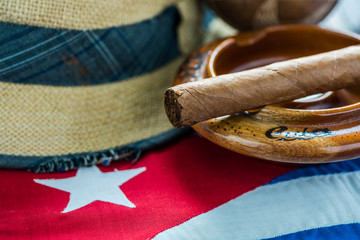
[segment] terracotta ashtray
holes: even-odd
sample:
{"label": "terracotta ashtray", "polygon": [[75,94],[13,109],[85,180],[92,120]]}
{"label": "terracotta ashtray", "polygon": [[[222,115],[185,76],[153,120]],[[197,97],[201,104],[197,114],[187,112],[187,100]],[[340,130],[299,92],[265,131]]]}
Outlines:
{"label": "terracotta ashtray", "polygon": [[[355,158],[360,156],[360,86],[311,96],[293,101],[227,116],[216,118],[198,123],[192,126],[197,132],[214,143],[239,153],[262,159],[279,162],[303,164],[331,162]],[[280,61],[307,56],[347,47],[351,45],[360,44],[360,36],[348,35],[308,25],[285,25],[252,32],[242,33],[232,37],[208,44],[192,54],[182,66],[175,79],[175,85],[228,73],[240,71],[261,66]]]}

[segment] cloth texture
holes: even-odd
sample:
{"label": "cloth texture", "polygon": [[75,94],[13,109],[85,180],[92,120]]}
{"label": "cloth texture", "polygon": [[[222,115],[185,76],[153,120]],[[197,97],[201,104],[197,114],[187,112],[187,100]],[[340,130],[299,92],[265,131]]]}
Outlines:
{"label": "cloth texture", "polygon": [[185,0],[173,1],[99,1],[42,1],[5,1],[1,3],[0,18],[0,167],[28,169],[36,171],[64,171],[83,165],[101,164],[122,159],[135,159],[143,149],[133,148],[147,139],[149,144],[153,143],[152,138],[163,138],[162,133],[170,139],[177,133],[182,134],[180,130],[173,130],[164,113],[162,99],[164,90],[172,85],[173,77],[184,58],[202,42],[203,34],[202,18],[203,14],[202,6],[196,1]]}
{"label": "cloth texture", "polygon": [[[0,165],[10,168],[31,169],[36,172],[54,172],[41,174],[19,170],[0,169],[0,239],[34,239],[38,240],[95,239],[264,239],[284,240],[311,239],[317,240],[340,239],[359,239],[360,231],[359,195],[360,191],[360,158],[336,163],[300,167],[275,164],[241,155],[222,148],[195,134],[170,145],[170,140],[178,137],[178,132],[155,127],[151,115],[141,119],[145,123],[134,130],[120,125],[122,114],[116,113],[116,109],[128,105],[127,90],[122,90],[122,85],[137,82],[142,94],[158,95],[152,84],[164,86],[172,83],[163,67],[167,67],[175,72],[185,52],[178,33],[178,46],[170,52],[179,54],[160,67],[131,78],[100,83],[82,84],[79,80],[72,83],[65,78],[59,84],[46,79],[41,83],[28,82],[18,83],[8,79],[0,79]],[[78,11],[88,11],[96,1],[68,2],[72,7],[68,9],[56,1],[3,1],[0,9],[1,27],[15,26],[20,32],[24,31],[24,25],[31,24],[7,9],[12,4],[22,11],[34,11],[24,16],[37,22],[32,30],[58,33],[64,31],[67,17],[64,12],[53,19],[52,26],[40,24],[42,17],[51,12],[70,11],[69,18],[76,17],[85,25],[84,29],[69,26],[69,33],[103,33],[103,28],[109,28],[108,34],[117,32],[117,24],[104,21],[105,25],[93,25],[91,17],[83,20],[85,16],[75,16]],[[111,125],[119,121],[120,133],[114,128],[106,134],[119,140],[104,139],[111,148],[98,150],[89,148],[89,153],[68,153],[60,144],[70,140],[69,149],[77,149],[84,140],[82,134],[91,133],[90,137],[100,133],[89,128],[94,120],[112,119],[113,114],[117,115]],[[180,29],[185,20],[181,12],[176,4],[176,10],[171,9],[155,11],[146,17],[162,16],[166,18],[164,13],[172,13],[180,17]],[[221,20],[208,22],[210,28],[216,27],[214,34],[231,33],[234,29],[222,27]],[[164,147],[143,154],[139,161],[118,161],[103,167],[121,155],[125,159],[137,159],[140,152],[159,145]],[[323,22],[326,26],[337,19],[344,19],[339,14],[333,14]],[[94,110],[97,103],[99,115],[85,114],[86,109]],[[1,55],[2,51],[11,51],[1,45],[7,42],[0,42],[0,58],[9,56]],[[81,126],[76,133],[67,135],[72,126]],[[131,137],[131,133],[140,135],[139,139],[128,140],[122,136]],[[56,35],[55,39],[62,48],[65,41]],[[113,101],[114,107],[109,103],[99,104],[102,98]],[[48,127],[42,122],[48,118],[55,122]],[[349,26],[337,25],[339,30],[356,29]],[[41,4],[52,6],[49,11],[42,11]],[[126,124],[136,124],[135,119],[127,118]],[[122,1],[136,6],[140,1]],[[163,106],[153,108],[143,116],[152,113]],[[151,128],[158,129],[166,134],[156,134]],[[75,168],[83,165],[91,165],[97,163],[101,165]],[[62,139],[58,144],[54,144],[54,138]],[[24,68],[24,74],[35,70]],[[39,64],[47,65],[45,57]],[[131,106],[142,107],[138,101]],[[26,130],[33,131],[34,135],[29,136]],[[64,100],[65,106],[55,104]],[[116,142],[121,140],[124,145],[118,146]],[[141,21],[134,18],[130,24]],[[47,155],[45,151],[52,151],[52,155]],[[110,8],[114,9],[114,5],[109,1]],[[56,151],[50,146],[58,146]],[[176,24],[173,18],[169,23]],[[87,119],[78,120],[85,115]],[[13,115],[12,121],[6,120]],[[153,5],[161,1],[152,1]],[[76,108],[78,102],[82,107]],[[110,73],[111,68],[105,65]],[[28,118],[35,122],[29,123]]]}
{"label": "cloth texture", "polygon": [[146,0],[107,0],[109,1],[94,0],[90,1],[82,0],[73,1],[69,0],[62,1],[52,0],[47,1],[43,0],[36,1],[19,0],[15,1],[3,1],[0,10],[0,21],[9,22],[27,25],[32,25],[51,28],[60,28],[86,30],[133,24],[141,21],[145,19],[150,19],[157,15],[170,5],[179,3],[181,1],[175,0],[154,0],[150,3]]}
{"label": "cloth texture", "polygon": [[68,172],[39,174],[15,170],[0,170],[0,228],[0,239],[171,239],[321,239],[357,239],[360,229],[359,199],[360,159],[301,168],[274,164],[237,154],[222,148],[198,136],[194,135],[185,138],[175,144],[146,153],[137,163],[123,162],[116,162],[107,167],[101,166],[82,167]]}

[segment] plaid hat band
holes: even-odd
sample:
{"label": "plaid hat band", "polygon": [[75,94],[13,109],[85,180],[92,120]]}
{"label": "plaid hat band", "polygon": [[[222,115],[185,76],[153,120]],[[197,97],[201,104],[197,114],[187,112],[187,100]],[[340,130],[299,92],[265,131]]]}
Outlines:
{"label": "plaid hat band", "polygon": [[[99,29],[94,25],[92,29],[78,30],[85,26],[80,25],[73,29],[62,29],[52,21],[48,22],[51,26],[42,26],[24,25],[38,22],[16,22],[12,21],[18,9],[8,12],[8,22],[0,22],[0,103],[0,167],[31,169],[35,171],[64,171],[83,165],[105,163],[124,158],[136,158],[139,152],[158,143],[159,139],[172,138],[175,133],[163,112],[162,99],[163,90],[172,85],[173,78],[185,55],[201,42],[201,11],[195,1],[179,1],[178,3],[158,11],[153,17],[129,24]],[[158,5],[153,3],[133,1],[137,4]],[[129,14],[123,9],[122,15]]]}

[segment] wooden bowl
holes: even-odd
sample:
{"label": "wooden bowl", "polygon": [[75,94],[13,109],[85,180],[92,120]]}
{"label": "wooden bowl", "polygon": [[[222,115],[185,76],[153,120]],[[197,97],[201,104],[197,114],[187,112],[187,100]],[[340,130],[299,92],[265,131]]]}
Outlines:
{"label": "wooden bowl", "polygon": [[[360,86],[333,92],[329,92],[277,105],[209,120],[197,124],[192,127],[200,134],[214,143],[239,153],[262,159],[286,163],[307,164],[337,161],[355,158],[360,156]],[[323,29],[315,26],[299,25],[287,25],[267,28],[263,30],[239,34],[233,37],[208,44],[192,54],[187,61],[183,64],[176,77],[175,84],[179,84],[191,81],[197,81],[208,77],[257,67],[278,61],[320,53],[341,48],[360,43],[360,36],[351,36]]]}
{"label": "wooden bowl", "polygon": [[307,24],[315,24],[322,20],[331,10],[337,2],[337,0],[229,0],[225,1],[217,0],[207,0],[208,5],[223,19],[228,23],[238,29],[244,30],[245,29],[253,29],[282,24],[292,24],[296,23]]}

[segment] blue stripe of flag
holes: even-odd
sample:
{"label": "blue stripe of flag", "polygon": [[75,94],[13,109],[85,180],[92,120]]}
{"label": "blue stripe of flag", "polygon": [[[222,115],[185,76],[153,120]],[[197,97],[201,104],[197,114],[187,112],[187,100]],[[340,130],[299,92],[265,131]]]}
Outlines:
{"label": "blue stripe of flag", "polygon": [[360,170],[360,158],[356,158],[358,159],[344,161],[325,164],[313,165],[309,167],[305,167],[295,170],[283,175],[276,178],[272,180],[269,184],[272,184],[284,181],[295,179],[302,177],[307,177],[311,176],[320,175],[331,174],[336,173],[351,172]]}
{"label": "blue stripe of flag", "polygon": [[269,238],[272,240],[297,240],[301,239],[312,240],[356,240],[360,239],[360,223],[354,223],[352,224],[347,224],[328,227],[313,229],[308,230],[294,233],[273,238]]}

